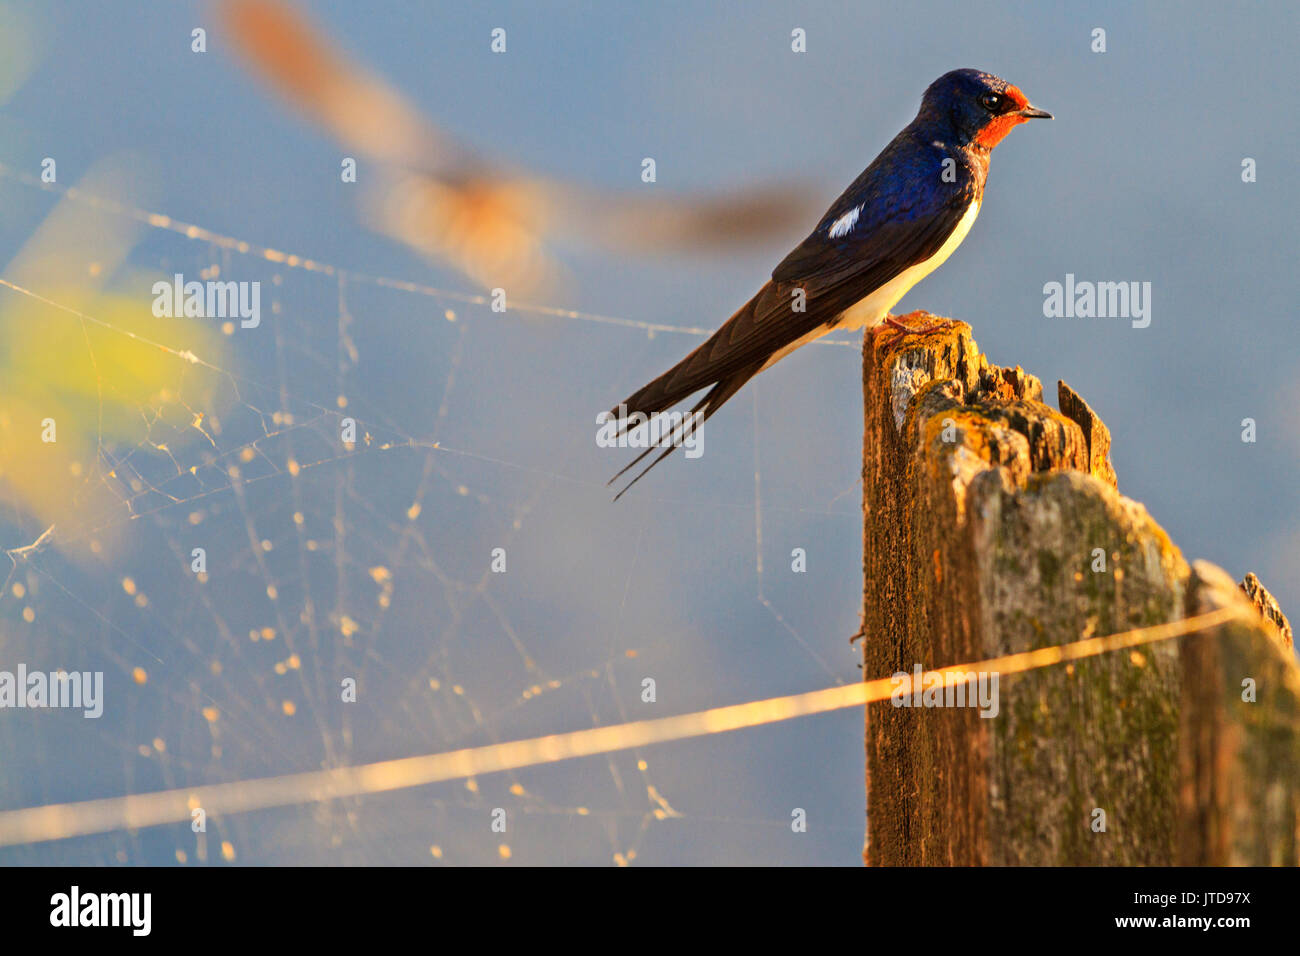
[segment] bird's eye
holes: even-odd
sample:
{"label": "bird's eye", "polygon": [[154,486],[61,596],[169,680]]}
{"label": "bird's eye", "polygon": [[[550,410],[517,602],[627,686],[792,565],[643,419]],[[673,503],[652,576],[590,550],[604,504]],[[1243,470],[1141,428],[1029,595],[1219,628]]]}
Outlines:
{"label": "bird's eye", "polygon": [[983,107],[991,112],[995,111],[1002,105],[1002,96],[992,93],[987,93],[980,98],[980,102]]}

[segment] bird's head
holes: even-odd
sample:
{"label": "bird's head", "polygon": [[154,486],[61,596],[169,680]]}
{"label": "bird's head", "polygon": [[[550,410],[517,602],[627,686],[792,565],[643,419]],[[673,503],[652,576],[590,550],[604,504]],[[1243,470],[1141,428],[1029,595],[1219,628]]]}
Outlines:
{"label": "bird's head", "polygon": [[991,149],[1017,125],[1033,118],[1052,118],[1050,113],[1033,107],[1026,96],[1015,86],[991,74],[972,69],[958,69],[945,74],[931,84],[924,95],[918,119],[930,124],[938,124],[951,132],[961,144]]}

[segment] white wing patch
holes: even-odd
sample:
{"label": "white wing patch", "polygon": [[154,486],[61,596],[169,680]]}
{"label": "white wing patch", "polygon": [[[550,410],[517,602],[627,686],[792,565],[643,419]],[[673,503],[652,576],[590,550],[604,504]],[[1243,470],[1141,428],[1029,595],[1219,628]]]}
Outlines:
{"label": "white wing patch", "polygon": [[828,231],[829,238],[837,238],[848,234],[855,226],[859,218],[863,205],[858,205],[832,223]]}

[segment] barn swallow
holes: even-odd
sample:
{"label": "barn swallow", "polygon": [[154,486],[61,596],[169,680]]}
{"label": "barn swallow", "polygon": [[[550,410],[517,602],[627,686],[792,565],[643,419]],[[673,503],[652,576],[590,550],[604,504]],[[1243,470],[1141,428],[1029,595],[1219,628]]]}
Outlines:
{"label": "barn swallow", "polygon": [[[687,422],[699,427],[750,379],[799,347],[834,330],[870,329],[884,322],[910,333],[927,332],[937,325],[912,329],[889,312],[909,289],[947,260],[968,233],[981,207],[992,149],[1019,123],[1052,115],[1034,107],[1017,87],[989,73],[963,68],[943,75],[926,89],[917,115],[830,207],[811,234],[775,267],[768,282],[721,327],[677,365],[637,391],[606,416],[626,431],[705,388],[710,389],[690,411]],[[617,494],[615,501],[676,447],[671,433],[668,440],[651,445],[611,480],[611,484],[652,451],[669,446]]]}

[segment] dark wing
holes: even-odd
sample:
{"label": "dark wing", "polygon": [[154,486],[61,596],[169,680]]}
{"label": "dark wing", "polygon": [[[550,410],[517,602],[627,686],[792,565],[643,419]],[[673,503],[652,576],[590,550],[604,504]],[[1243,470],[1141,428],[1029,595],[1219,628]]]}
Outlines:
{"label": "dark wing", "polygon": [[[832,322],[842,312],[907,269],[930,258],[943,246],[979,191],[972,176],[955,183],[941,183],[943,154],[896,140],[833,205],[815,230],[777,266],[770,281],[705,342],[671,369],[633,394],[624,403],[628,413],[639,412],[649,415],[668,409],[697,391],[749,368],[754,375],[772,355]],[[855,224],[844,235],[830,236],[831,225],[855,208],[858,212]],[[803,289],[805,312],[794,311],[794,291]]]}
{"label": "dark wing", "polygon": [[750,375],[755,374],[772,354],[822,325],[831,317],[809,305],[805,313],[792,310],[794,284],[782,285],[769,281],[759,292],[703,343],[671,369],[632,394],[613,414],[640,412],[649,415],[666,410],[703,388],[714,384],[743,369],[751,369]]}
{"label": "dark wing", "polygon": [[[696,430],[706,421],[740,388],[762,368],[759,364],[748,369],[743,369],[718,381],[688,413],[691,418],[698,414],[700,419],[690,427]],[[675,450],[677,436],[686,434],[678,428],[668,439],[646,449],[610,479],[607,485],[611,484],[655,450],[663,448],[660,454],[615,495],[614,501],[618,500],[650,470]]]}
{"label": "dark wing", "polygon": [[[938,251],[982,189],[978,171],[957,160],[941,145],[920,143],[905,129],[832,205],[814,231],[772,271],[775,282],[819,282],[829,287],[847,283],[863,296]],[[952,182],[944,182],[945,160],[951,160]]]}
{"label": "dark wing", "polygon": [[[775,355],[836,320],[839,314],[907,269],[937,254],[979,193],[982,182],[959,162],[957,183],[942,182],[944,151],[914,141],[905,129],[832,206],[816,229],[778,265],[769,281],[717,331],[678,364],[636,392],[610,413],[616,418],[637,413],[649,416],[665,411],[706,386],[712,388],[694,409],[707,420]],[[620,492],[619,497],[677,446],[672,442]],[[852,226],[832,235],[832,225],[855,209]],[[650,447],[613,478],[611,483],[655,449]],[[796,290],[802,290],[804,310],[795,311]]]}

